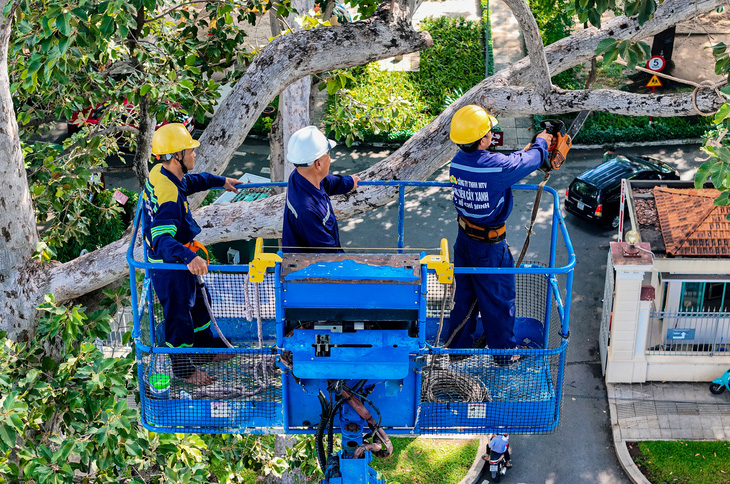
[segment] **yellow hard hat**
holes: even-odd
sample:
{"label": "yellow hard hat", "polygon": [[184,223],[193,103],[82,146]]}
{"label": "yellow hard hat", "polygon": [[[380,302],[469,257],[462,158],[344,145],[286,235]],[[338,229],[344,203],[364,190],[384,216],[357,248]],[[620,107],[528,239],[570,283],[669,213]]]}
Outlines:
{"label": "yellow hard hat", "polygon": [[459,109],[452,118],[450,126],[450,139],[455,143],[461,145],[467,145],[479,140],[488,134],[492,128],[498,124],[497,119],[493,116],[489,115],[482,107],[475,105],[468,105]]}
{"label": "yellow hard hat", "polygon": [[176,153],[186,149],[197,148],[200,144],[196,139],[195,141],[184,125],[180,123],[172,123],[161,126],[154,134],[152,141],[152,155],[162,155]]}

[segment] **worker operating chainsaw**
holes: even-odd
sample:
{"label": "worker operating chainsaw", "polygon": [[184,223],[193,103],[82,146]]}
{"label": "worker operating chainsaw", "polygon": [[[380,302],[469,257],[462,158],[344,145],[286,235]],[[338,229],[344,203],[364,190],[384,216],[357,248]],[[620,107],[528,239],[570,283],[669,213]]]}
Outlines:
{"label": "worker operating chainsaw", "polygon": [[[449,138],[461,148],[452,160],[450,167],[450,181],[453,187],[453,200],[458,216],[459,231],[454,248],[454,264],[458,267],[514,267],[514,260],[506,241],[505,223],[512,209],[513,199],[511,186],[541,167],[549,170],[548,147],[553,143],[553,136],[545,131],[538,134],[534,142],[525,149],[508,154],[486,151],[492,140],[492,130],[498,121],[479,106],[469,105],[457,110],[451,121]],[[474,348],[477,338],[484,334],[489,349],[516,349],[514,334],[516,288],[514,274],[455,274],[456,289],[453,308],[447,330],[446,346],[452,348]],[[508,356],[495,356],[495,363],[508,364],[515,360]],[[477,328],[477,316],[481,312],[483,329]]]}

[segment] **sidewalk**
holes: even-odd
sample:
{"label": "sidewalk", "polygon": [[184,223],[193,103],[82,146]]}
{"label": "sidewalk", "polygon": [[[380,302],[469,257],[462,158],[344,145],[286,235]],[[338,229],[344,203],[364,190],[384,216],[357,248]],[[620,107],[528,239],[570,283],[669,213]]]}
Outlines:
{"label": "sidewalk", "polygon": [[642,384],[607,384],[610,415],[615,448],[620,463],[633,482],[643,484],[649,482],[634,463],[627,449],[627,442],[646,440],[728,440],[730,436],[730,399],[727,394],[714,395],[708,390],[709,383],[660,383],[653,382]]}

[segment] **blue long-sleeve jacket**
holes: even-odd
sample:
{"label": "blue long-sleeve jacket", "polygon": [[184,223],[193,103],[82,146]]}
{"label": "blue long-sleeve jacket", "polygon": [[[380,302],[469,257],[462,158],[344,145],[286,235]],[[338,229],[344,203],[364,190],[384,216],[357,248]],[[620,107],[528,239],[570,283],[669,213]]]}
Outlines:
{"label": "blue long-sleeve jacket", "polygon": [[460,150],[452,159],[450,167],[450,181],[453,187],[453,201],[458,214],[477,224],[490,226],[499,225],[505,222],[512,210],[513,200],[511,187],[541,166],[548,157],[547,142],[539,137],[528,151],[522,150],[507,154],[478,150],[469,154]]}
{"label": "blue long-sleeve jacket", "polygon": [[[349,176],[328,175],[320,184],[319,189],[313,185],[295,169],[290,176],[287,190],[283,224],[282,243],[283,247],[327,247],[340,248],[340,243],[338,226],[329,196],[349,192],[354,186],[353,178]],[[284,252],[294,252],[305,251],[300,249],[284,249]]]}
{"label": "blue long-sleeve jacket", "polygon": [[207,173],[186,174],[181,181],[159,163],[151,170],[142,194],[145,206],[144,215],[144,237],[149,249],[148,257],[151,262],[182,263],[189,264],[197,255],[183,245],[191,242],[202,230],[193,219],[187,199],[187,195],[225,185],[225,178]]}

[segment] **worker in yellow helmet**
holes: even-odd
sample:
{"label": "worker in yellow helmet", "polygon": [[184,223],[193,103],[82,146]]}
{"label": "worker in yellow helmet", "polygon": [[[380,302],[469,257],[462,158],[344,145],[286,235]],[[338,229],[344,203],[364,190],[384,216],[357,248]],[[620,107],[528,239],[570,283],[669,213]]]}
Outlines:
{"label": "worker in yellow helmet", "polygon": [[[479,106],[467,105],[456,112],[451,120],[450,138],[461,149],[452,159],[450,167],[450,181],[453,187],[453,202],[457,212],[459,229],[454,249],[454,264],[458,267],[514,267],[514,260],[506,241],[505,222],[512,209],[512,186],[548,162],[548,150],[553,136],[544,131],[537,135],[536,141],[525,149],[507,154],[488,151],[492,141],[492,132],[498,120]],[[446,346],[453,348],[472,348],[483,334],[490,349],[511,349],[517,347],[513,330],[515,318],[515,274],[457,274],[454,304],[448,323]],[[509,357],[497,356],[494,361],[499,364],[511,363]],[[477,325],[477,316],[481,312],[481,329]]]}
{"label": "worker in yellow helmet", "polygon": [[[144,235],[150,262],[187,264],[187,271],[154,269],[150,273],[155,292],[162,306],[165,324],[165,345],[172,347],[224,347],[224,343],[209,330],[210,318],[203,299],[203,289],[196,285],[196,277],[208,273],[206,260],[197,254],[197,247],[203,247],[193,239],[202,231],[193,218],[187,199],[188,195],[220,186],[228,191],[237,192],[238,180],[205,173],[189,173],[195,166],[195,149],[200,143],[193,139],[183,124],[171,123],[160,127],[153,136],[152,153],[161,163],[153,167],[145,184],[142,196],[146,207],[143,213]],[[194,385],[212,384],[212,376],[198,369],[192,355],[171,355],[174,375]]]}

